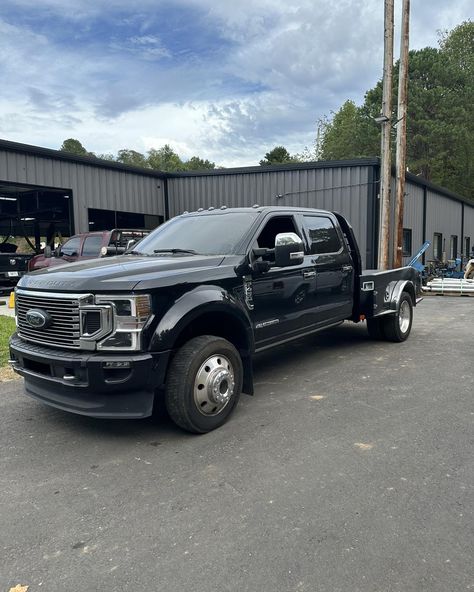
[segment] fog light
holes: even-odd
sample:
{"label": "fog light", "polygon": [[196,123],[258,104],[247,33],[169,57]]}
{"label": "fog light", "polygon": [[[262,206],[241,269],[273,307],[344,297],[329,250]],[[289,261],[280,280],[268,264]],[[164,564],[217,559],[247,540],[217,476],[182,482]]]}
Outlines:
{"label": "fog light", "polygon": [[131,363],[127,361],[109,361],[107,362],[103,362],[103,367],[107,369],[116,368],[129,368],[131,367]]}
{"label": "fog light", "polygon": [[102,343],[102,346],[106,348],[131,348],[133,341],[132,333],[128,332],[118,333],[117,333]]}

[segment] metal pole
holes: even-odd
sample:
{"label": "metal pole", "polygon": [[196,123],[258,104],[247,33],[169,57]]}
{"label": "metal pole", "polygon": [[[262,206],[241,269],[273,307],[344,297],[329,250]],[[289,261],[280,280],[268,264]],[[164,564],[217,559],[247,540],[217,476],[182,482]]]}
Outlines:
{"label": "metal pole", "polygon": [[408,68],[409,42],[409,24],[410,0],[403,0],[402,9],[402,22],[399,71],[398,96],[397,128],[396,147],[396,192],[395,223],[394,246],[394,267],[402,267],[403,263],[403,228],[404,206],[405,186],[406,164],[406,136],[407,112]]}
{"label": "metal pole", "polygon": [[389,246],[390,234],[389,230],[390,220],[390,200],[391,166],[390,141],[391,129],[392,91],[393,49],[394,5],[394,0],[385,0],[384,5],[384,57],[382,106],[381,115],[384,119],[381,125],[381,166],[380,195],[381,205],[378,263],[379,269],[389,269]]}

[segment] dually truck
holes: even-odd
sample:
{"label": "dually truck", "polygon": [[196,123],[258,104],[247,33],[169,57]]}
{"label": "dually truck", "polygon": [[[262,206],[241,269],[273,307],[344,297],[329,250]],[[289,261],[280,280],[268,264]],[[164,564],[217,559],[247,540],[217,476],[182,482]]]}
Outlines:
{"label": "dually truck", "polygon": [[140,418],[150,416],[163,400],[171,419],[183,429],[196,433],[206,433],[224,424],[235,408],[242,392],[253,395],[252,361],[255,354],[277,345],[350,321],[365,321],[371,337],[400,343],[409,337],[417,298],[417,273],[411,266],[387,271],[362,270],[361,258],[352,228],[342,215],[322,210],[282,207],[223,208],[185,213],[167,221],[121,256],[75,263],[22,276],[16,290],[17,331],[10,340],[11,366],[23,377],[27,394],[56,408],[98,418]]}

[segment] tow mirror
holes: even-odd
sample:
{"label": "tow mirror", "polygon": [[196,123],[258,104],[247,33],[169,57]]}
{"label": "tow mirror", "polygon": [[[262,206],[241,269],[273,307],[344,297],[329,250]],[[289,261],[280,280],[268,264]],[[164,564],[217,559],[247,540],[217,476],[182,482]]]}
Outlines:
{"label": "tow mirror", "polygon": [[50,245],[46,245],[44,249],[44,253],[43,253],[45,258],[51,258],[52,256],[52,250]]}
{"label": "tow mirror", "polygon": [[304,246],[300,237],[296,233],[291,232],[287,233],[281,233],[276,235],[275,242],[275,267],[285,267],[298,265],[304,262]]}

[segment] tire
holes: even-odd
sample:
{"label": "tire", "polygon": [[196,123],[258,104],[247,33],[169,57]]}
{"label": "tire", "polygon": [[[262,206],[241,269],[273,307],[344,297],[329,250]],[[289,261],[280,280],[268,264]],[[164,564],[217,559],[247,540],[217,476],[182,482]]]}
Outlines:
{"label": "tire", "polygon": [[165,397],[165,404],[169,415],[176,425],[192,433],[207,433],[223,425],[237,405],[241,393],[243,380],[243,366],[239,353],[229,341],[215,336],[203,335],[190,340],[179,349],[171,362],[167,378]]}
{"label": "tire", "polygon": [[403,292],[396,312],[394,315],[387,316],[384,320],[384,331],[385,337],[388,341],[397,342],[402,342],[406,340],[410,334],[413,320],[413,303],[411,297],[407,292]]}
{"label": "tire", "polygon": [[385,339],[383,319],[373,318],[375,319],[367,319],[367,327],[368,333],[370,338],[374,340],[381,340]]}

